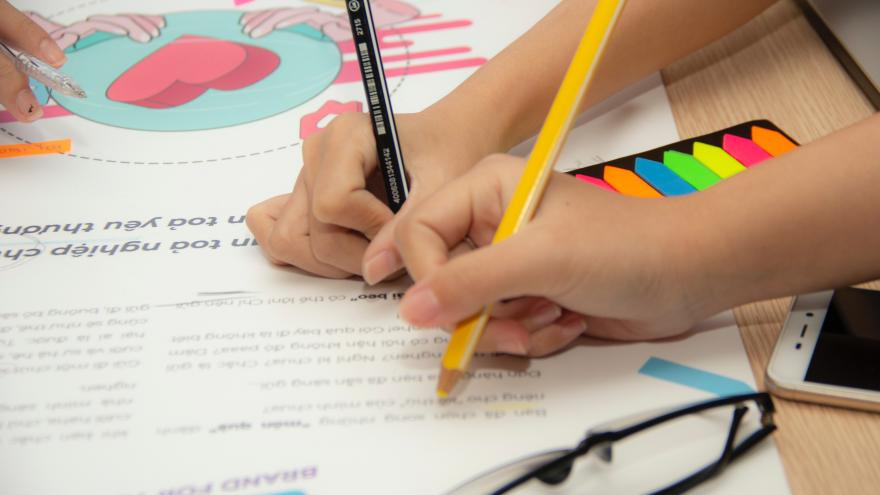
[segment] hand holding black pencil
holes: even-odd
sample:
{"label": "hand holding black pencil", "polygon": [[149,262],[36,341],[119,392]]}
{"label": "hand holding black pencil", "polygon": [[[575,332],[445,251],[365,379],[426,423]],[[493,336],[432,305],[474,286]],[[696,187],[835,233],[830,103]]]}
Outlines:
{"label": "hand holding black pencil", "polygon": [[378,40],[370,6],[369,0],[348,0],[346,4],[352,31],[355,52],[358,60],[377,149],[379,170],[383,178],[389,208],[395,213],[399,211],[407,197],[408,189],[401,152],[388,89],[380,54]]}

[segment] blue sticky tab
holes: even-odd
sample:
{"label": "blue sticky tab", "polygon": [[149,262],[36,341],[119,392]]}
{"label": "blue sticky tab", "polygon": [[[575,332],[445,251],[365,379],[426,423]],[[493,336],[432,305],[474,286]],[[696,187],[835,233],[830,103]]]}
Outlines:
{"label": "blue sticky tab", "polygon": [[683,365],[655,357],[650,357],[640,369],[638,373],[659,379],[704,391],[720,396],[736,395],[754,393],[753,389],[747,384],[741,381],[703,370]]}
{"label": "blue sticky tab", "polygon": [[635,160],[635,172],[643,179],[665,196],[671,196],[688,194],[696,191],[696,189],[685,181],[662,163],[653,160],[637,157]]}

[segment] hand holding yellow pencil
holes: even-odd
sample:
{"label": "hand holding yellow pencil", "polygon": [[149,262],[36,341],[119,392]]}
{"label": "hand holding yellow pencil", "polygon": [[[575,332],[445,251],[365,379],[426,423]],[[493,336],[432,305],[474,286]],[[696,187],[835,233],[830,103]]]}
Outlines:
{"label": "hand holding yellow pencil", "polygon": [[[539,204],[551,172],[584,96],[589,87],[608,40],[626,0],[599,0],[556,96],[512,198],[506,209],[492,242],[497,243],[509,237],[532,218]],[[437,389],[438,396],[446,398],[467,370],[492,309],[490,304],[481,312],[458,324],[452,335],[443,359]]]}

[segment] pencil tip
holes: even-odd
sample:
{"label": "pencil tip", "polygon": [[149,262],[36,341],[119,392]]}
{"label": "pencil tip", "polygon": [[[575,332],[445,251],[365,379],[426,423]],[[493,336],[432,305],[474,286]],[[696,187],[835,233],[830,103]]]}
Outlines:
{"label": "pencil tip", "polygon": [[447,398],[451,393],[462,376],[462,372],[457,370],[442,368],[438,379],[437,392],[438,397],[443,398]]}

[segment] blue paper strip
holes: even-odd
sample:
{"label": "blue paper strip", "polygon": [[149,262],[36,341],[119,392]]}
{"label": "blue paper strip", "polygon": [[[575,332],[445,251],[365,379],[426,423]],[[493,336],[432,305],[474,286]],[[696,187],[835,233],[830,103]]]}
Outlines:
{"label": "blue paper strip", "polygon": [[696,191],[696,189],[685,181],[662,163],[653,160],[637,157],[635,160],[635,172],[643,179],[665,196],[671,196],[688,194]]}
{"label": "blue paper strip", "polygon": [[640,369],[638,373],[711,393],[720,396],[724,396],[754,393],[753,389],[746,383],[728,377],[703,370],[683,365],[656,357],[650,357]]}

